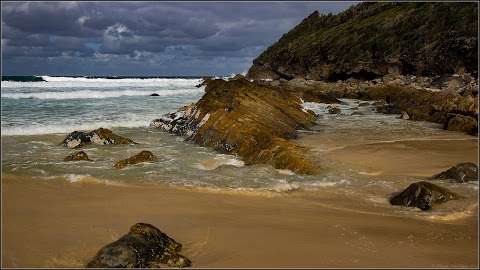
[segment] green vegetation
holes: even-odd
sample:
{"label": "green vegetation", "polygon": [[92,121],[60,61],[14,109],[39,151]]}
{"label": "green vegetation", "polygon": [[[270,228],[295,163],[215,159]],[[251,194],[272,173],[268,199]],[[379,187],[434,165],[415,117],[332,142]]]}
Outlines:
{"label": "green vegetation", "polygon": [[440,3],[376,3],[366,2],[355,6],[337,15],[320,15],[316,11],[264,52],[254,61],[254,65],[267,66],[277,73],[288,77],[299,76],[310,77],[314,79],[342,79],[346,76],[357,74],[381,76],[392,71],[392,67],[402,74],[435,75],[450,74],[462,69],[475,75],[478,71],[477,62],[478,58],[477,47],[477,17],[478,7],[477,3]]}

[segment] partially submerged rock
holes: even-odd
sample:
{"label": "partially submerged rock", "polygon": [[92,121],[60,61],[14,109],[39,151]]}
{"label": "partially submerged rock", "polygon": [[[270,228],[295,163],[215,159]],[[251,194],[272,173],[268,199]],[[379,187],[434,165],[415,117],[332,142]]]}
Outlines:
{"label": "partially submerged rock", "polygon": [[473,117],[456,114],[457,115],[450,116],[445,123],[444,128],[444,129],[452,131],[458,131],[467,133],[471,135],[477,135],[478,133],[478,124],[477,119],[473,118]]}
{"label": "partially submerged rock", "polygon": [[120,169],[121,169],[129,165],[132,165],[144,162],[152,162],[158,160],[158,159],[152,152],[148,151],[141,151],[141,152],[129,158],[117,161],[114,165],[115,168]]}
{"label": "partially submerged rock", "polygon": [[341,109],[339,107],[333,106],[328,106],[327,109],[328,113],[331,114],[339,114],[341,113]]}
{"label": "partially submerged rock", "polygon": [[409,207],[417,207],[424,211],[431,209],[434,204],[441,203],[451,200],[459,198],[458,195],[446,189],[425,181],[421,181],[419,182],[413,183],[400,193],[396,195],[389,200],[392,205],[399,205]]}
{"label": "partially submerged rock", "polygon": [[460,183],[471,181],[478,181],[479,173],[479,169],[477,164],[469,162],[464,162],[466,163],[460,163],[454,166],[449,169],[434,176],[432,177],[435,179],[452,179]]}
{"label": "partially submerged rock", "polygon": [[102,248],[86,266],[89,268],[143,268],[152,267],[157,268],[164,263],[169,267],[187,267],[191,265],[190,260],[177,253],[181,251],[182,245],[171,238],[152,225],[144,223],[137,223],[132,226],[129,232],[116,241],[109,244]]}
{"label": "partially submerged rock", "polygon": [[65,146],[69,148],[75,148],[83,146],[92,143],[101,145],[114,144],[135,144],[135,142],[131,139],[114,134],[110,129],[100,128],[89,132],[75,131],[71,133],[66,137],[62,143]]}
{"label": "partially submerged rock", "polygon": [[156,93],[153,93],[149,96],[160,96],[160,95]]}
{"label": "partially submerged rock", "polygon": [[271,87],[250,82],[240,77],[234,80],[210,80],[205,89],[205,94],[196,104],[185,107],[174,113],[168,114],[152,122],[150,126],[159,128],[171,133],[184,136],[189,140],[201,145],[211,147],[222,153],[236,154],[242,157],[246,164],[266,163],[280,169],[289,169],[298,173],[314,173],[318,168],[305,155],[305,149],[288,140],[296,137],[296,130],[309,127],[314,124],[315,114],[302,108],[302,100],[296,96]]}
{"label": "partially submerged rock", "polygon": [[69,155],[64,158],[64,161],[83,161],[81,160],[87,161],[91,161],[88,156],[84,151],[79,151],[74,153],[73,153]]}

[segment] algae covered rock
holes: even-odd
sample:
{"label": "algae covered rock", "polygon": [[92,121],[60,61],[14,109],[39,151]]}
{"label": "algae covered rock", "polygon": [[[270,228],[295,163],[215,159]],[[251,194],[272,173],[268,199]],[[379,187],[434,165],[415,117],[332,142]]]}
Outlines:
{"label": "algae covered rock", "polygon": [[464,162],[466,163],[460,163],[454,166],[449,169],[434,176],[432,177],[435,179],[452,179],[460,183],[471,181],[478,181],[479,174],[478,165],[474,163],[468,162]]}
{"label": "algae covered rock", "polygon": [[315,118],[315,114],[302,108],[302,101],[299,97],[272,87],[251,82],[241,77],[235,79],[227,81],[218,79],[209,81],[205,89],[205,94],[196,104],[185,107],[174,113],[166,115],[152,122],[151,126],[156,127],[175,134],[185,136],[190,140],[200,145],[210,147],[222,153],[235,154],[241,156],[247,165],[259,163],[269,164],[281,169],[288,169],[300,173],[314,173],[318,168],[305,155],[307,150],[288,140],[297,137],[296,131],[313,125]]}
{"label": "algae covered rock", "polygon": [[87,263],[86,267],[91,268],[145,268],[150,267],[157,268],[164,264],[170,267],[187,267],[191,265],[190,260],[177,253],[181,251],[182,245],[152,225],[144,223],[137,223],[132,226],[129,232],[116,241],[111,243],[100,249],[91,261]]}
{"label": "algae covered rock", "polygon": [[392,205],[399,205],[409,207],[417,207],[424,211],[431,209],[434,204],[441,203],[451,200],[459,198],[458,195],[446,189],[425,181],[421,181],[419,182],[413,183],[400,193],[396,195],[389,200]]}
{"label": "algae covered rock", "polygon": [[447,120],[444,127],[447,130],[454,131],[458,131],[467,133],[471,135],[477,135],[478,133],[478,124],[477,119],[473,118],[473,117],[457,114]]}
{"label": "algae covered rock", "polygon": [[83,161],[81,160],[87,161],[91,161],[88,156],[84,151],[79,151],[74,153],[73,153],[69,155],[64,158],[64,161]]}
{"label": "algae covered rock", "polygon": [[331,114],[339,114],[341,113],[341,109],[339,107],[333,106],[328,106],[327,109],[328,113]]}
{"label": "algae covered rock", "polygon": [[144,162],[150,162],[157,161],[158,159],[152,152],[148,151],[141,151],[141,152],[129,158],[117,161],[114,165],[115,168],[120,169],[121,169],[129,165],[132,165]]}
{"label": "algae covered rock", "polygon": [[102,145],[115,144],[135,144],[135,142],[131,139],[114,134],[110,129],[100,128],[89,132],[75,131],[71,133],[66,137],[62,143],[65,146],[69,148],[75,148],[83,146],[91,143],[96,144]]}

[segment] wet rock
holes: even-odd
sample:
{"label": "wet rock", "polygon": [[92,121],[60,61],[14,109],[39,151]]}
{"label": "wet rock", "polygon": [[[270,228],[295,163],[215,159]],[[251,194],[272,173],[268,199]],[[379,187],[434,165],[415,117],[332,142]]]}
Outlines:
{"label": "wet rock", "polygon": [[116,241],[109,244],[102,248],[86,266],[89,268],[143,268],[152,267],[157,268],[164,264],[170,267],[187,267],[191,265],[190,260],[177,253],[181,251],[182,245],[171,238],[152,225],[144,223],[137,223],[132,226],[129,232]]}
{"label": "wet rock", "polygon": [[135,144],[135,142],[131,139],[114,134],[110,129],[100,128],[89,132],[75,131],[71,133],[66,137],[62,143],[65,146],[69,148],[77,148],[92,143],[101,145],[114,144]]}
{"label": "wet rock", "polygon": [[159,94],[155,93],[154,93],[149,96],[159,96]]}
{"label": "wet rock", "polygon": [[114,165],[115,168],[120,169],[121,169],[129,165],[132,165],[144,162],[150,162],[157,161],[158,159],[152,152],[148,151],[141,151],[141,152],[129,158],[122,160],[117,161]]}
{"label": "wet rock", "polygon": [[80,161],[84,160],[87,161],[91,161],[88,156],[84,151],[79,151],[74,153],[73,153],[69,155],[64,158],[64,161]]}
{"label": "wet rock", "polygon": [[435,179],[452,179],[460,183],[471,181],[478,181],[478,174],[479,172],[478,165],[470,162],[465,162],[467,163],[460,163],[441,173],[434,176],[432,177]]}
{"label": "wet rock", "polygon": [[306,149],[288,140],[297,137],[297,130],[307,128],[313,125],[316,117],[314,113],[303,108],[301,99],[289,92],[284,92],[280,89],[271,87],[266,84],[251,82],[243,78],[239,78],[235,80],[213,80],[208,83],[205,89],[205,95],[195,104],[191,105],[152,121],[151,126],[182,136],[200,145],[210,147],[222,153],[235,154],[241,157],[246,165],[255,164],[270,164],[279,169],[287,169],[299,173],[311,174],[317,171],[318,166],[306,157]]}
{"label": "wet rock", "polygon": [[401,112],[401,116],[399,117],[400,119],[409,120],[410,118],[410,117],[407,112],[403,111]]}
{"label": "wet rock", "polygon": [[327,109],[328,113],[331,114],[339,114],[341,113],[341,109],[335,106],[328,106]]}
{"label": "wet rock", "polygon": [[364,113],[357,111],[356,111],[351,114],[352,115],[364,115]]}
{"label": "wet rock", "polygon": [[425,181],[421,181],[419,182],[413,183],[400,193],[394,196],[390,200],[391,205],[399,205],[409,207],[417,207],[424,211],[431,209],[434,204],[441,203],[451,200],[455,199],[460,198],[458,195],[446,189]]}
{"label": "wet rock", "polygon": [[204,77],[203,76],[202,81],[200,84],[196,85],[197,89],[198,88],[205,86],[211,79],[210,77]]}
{"label": "wet rock", "polygon": [[452,131],[456,131],[463,132],[467,133],[471,135],[477,135],[478,133],[478,124],[477,119],[473,118],[473,117],[457,114],[453,116],[450,115],[446,117],[448,117],[448,119],[446,123],[445,121],[444,129]]}

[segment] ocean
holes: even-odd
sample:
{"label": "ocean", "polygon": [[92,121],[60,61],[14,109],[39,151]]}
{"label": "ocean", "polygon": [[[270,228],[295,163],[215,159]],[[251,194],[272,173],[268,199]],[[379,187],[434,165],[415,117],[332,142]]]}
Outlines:
{"label": "ocean", "polygon": [[[221,154],[178,137],[150,127],[148,123],[162,115],[199,100],[204,92],[204,87],[196,87],[202,80],[198,78],[140,78],[62,77],[42,76],[43,81],[2,81],[1,99],[2,109],[2,173],[42,181],[62,179],[67,182],[133,186],[142,185],[166,185],[183,188],[203,189],[213,191],[276,195],[323,191],[341,194],[351,194],[353,200],[359,200],[355,207],[363,205],[370,210],[373,205],[385,211],[392,211],[387,198],[415,181],[424,180],[426,177],[395,177],[379,172],[367,172],[354,167],[322,158],[333,151],[355,146],[379,143],[426,140],[433,138],[444,140],[472,140],[464,135],[445,132],[436,124],[399,119],[398,115],[385,115],[376,113],[371,101],[365,106],[360,100],[344,100],[340,106],[342,113],[335,115],[328,114],[327,104],[304,103],[305,108],[314,110],[318,115],[318,125],[311,131],[300,131],[300,138],[314,133],[321,137],[321,147],[312,150],[324,170],[319,176],[297,175],[290,171],[276,169],[269,165],[259,165],[245,166],[242,160],[236,156]],[[75,151],[59,145],[68,133],[78,130],[93,130],[101,127],[111,129],[117,134],[128,137],[140,144],[134,145],[90,145],[82,148],[94,162],[65,162],[62,158]],[[118,171],[112,167],[115,161],[134,155],[142,150],[149,150],[159,157],[158,162],[135,165]],[[419,216],[467,212],[475,202],[472,198],[466,202],[449,202],[446,208],[439,207],[428,214],[415,212]],[[479,183],[458,184],[445,182],[446,186],[475,198]],[[396,143],[397,151],[410,151],[407,144]],[[398,213],[416,210],[394,207]],[[374,156],[376,152],[365,152],[365,159]]]}

